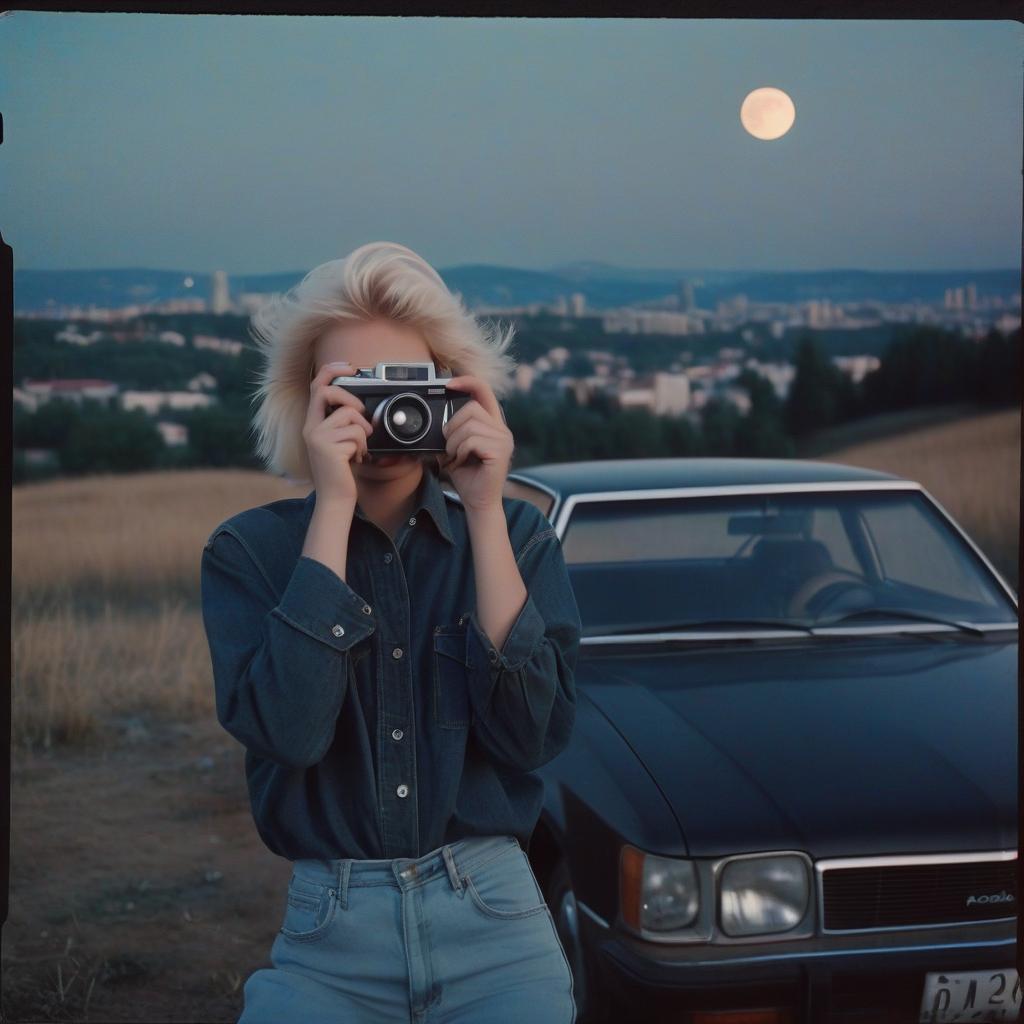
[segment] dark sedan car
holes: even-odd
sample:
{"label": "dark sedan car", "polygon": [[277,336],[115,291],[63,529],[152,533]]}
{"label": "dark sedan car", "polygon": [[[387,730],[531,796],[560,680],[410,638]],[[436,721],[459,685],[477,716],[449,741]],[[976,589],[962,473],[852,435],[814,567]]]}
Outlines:
{"label": "dark sedan car", "polygon": [[1017,1020],[1021,999],[1016,963],[1018,597],[964,531],[918,483],[884,473],[824,462],[761,459],[671,458],[551,464],[511,472],[506,493],[535,502],[556,525],[585,626],[577,669],[577,719],[571,745],[543,768],[546,801],[528,851],[572,963],[580,1021],[671,1021],[675,1024]]}

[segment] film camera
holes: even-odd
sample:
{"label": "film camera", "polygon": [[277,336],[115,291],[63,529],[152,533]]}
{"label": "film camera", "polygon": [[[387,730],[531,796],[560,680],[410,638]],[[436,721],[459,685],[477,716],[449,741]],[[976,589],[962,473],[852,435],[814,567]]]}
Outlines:
{"label": "film camera", "polygon": [[340,385],[365,403],[364,414],[375,428],[366,442],[370,453],[414,453],[445,452],[447,443],[441,428],[472,396],[467,393],[447,389],[445,383],[452,376],[436,377],[434,362],[381,362],[370,368],[358,368],[354,374],[336,376],[330,383]]}

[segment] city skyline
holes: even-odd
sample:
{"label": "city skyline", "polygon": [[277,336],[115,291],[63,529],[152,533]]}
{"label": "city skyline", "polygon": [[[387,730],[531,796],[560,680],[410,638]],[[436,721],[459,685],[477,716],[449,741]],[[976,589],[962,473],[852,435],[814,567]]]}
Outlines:
{"label": "city skyline", "polygon": [[[764,324],[776,341],[793,329],[838,329],[849,333],[896,324],[931,325],[980,340],[992,326],[1002,332],[1020,329],[1021,290],[1004,277],[1002,288],[985,273],[965,275],[981,279],[951,282],[952,272],[905,274],[883,272],[871,275],[875,280],[890,278],[898,293],[906,291],[908,281],[931,277],[944,286],[941,301],[934,293],[930,299],[899,294],[886,298],[850,295],[839,277],[839,297],[831,298],[825,291],[809,297],[806,282],[822,274],[767,275],[771,281],[790,277],[789,297],[746,294],[759,278],[737,276],[731,283],[720,282],[711,292],[712,302],[697,303],[697,285],[704,287],[704,280],[681,276],[668,291],[630,299],[620,292],[623,282],[611,282],[616,301],[592,301],[602,282],[559,279],[564,287],[542,300],[514,296],[511,288],[500,286],[505,301],[487,301],[483,292],[494,294],[494,284],[473,296],[456,289],[462,301],[477,315],[527,317],[550,313],[564,321],[590,318],[605,336],[622,333],[699,336],[738,330],[746,341],[754,341],[753,322]],[[187,276],[175,295],[153,296],[153,285],[120,283],[121,303],[66,303],[50,297],[38,308],[22,306],[21,317],[123,323],[152,314],[253,315],[271,296],[271,292],[237,288],[223,269],[212,274],[207,288],[193,289],[197,282]],[[95,286],[100,271],[40,272],[24,271],[20,281],[90,278]],[[74,344],[92,345],[98,335],[82,335],[71,322],[60,337]],[[113,298],[113,280],[98,278],[106,282],[109,298]],[[139,301],[147,291],[150,298]]]}
{"label": "city skyline", "polygon": [[[1018,22],[296,17],[15,12],[0,21],[0,50],[8,73],[0,85],[6,132],[0,158],[8,189],[0,226],[20,269],[180,268],[242,276],[307,269],[374,239],[400,240],[440,268],[481,264],[544,270],[572,263],[608,263],[625,268],[716,267],[750,270],[980,270],[1019,266],[1021,230],[1021,26]],[[783,88],[796,104],[796,123],[781,139],[753,139],[739,123],[740,104],[751,89]]]}

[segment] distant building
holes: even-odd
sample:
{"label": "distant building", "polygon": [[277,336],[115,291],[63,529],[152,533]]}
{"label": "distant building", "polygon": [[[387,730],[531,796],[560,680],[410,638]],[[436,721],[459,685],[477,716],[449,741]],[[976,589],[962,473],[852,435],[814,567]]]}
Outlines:
{"label": "distant building", "polygon": [[750,411],[751,405],[751,399],[749,394],[745,389],[731,386],[719,390],[718,395],[726,401],[733,405],[740,413],[745,415]]}
{"label": "distant building", "polygon": [[655,372],[653,376],[654,392],[654,412],[660,415],[678,415],[688,410],[690,403],[690,382],[688,376],[684,373]]}
{"label": "distant building", "polygon": [[945,294],[944,305],[947,310],[960,310],[965,308],[965,296],[963,287],[945,289]]}
{"label": "distant building", "polygon": [[68,324],[64,329],[55,335],[55,340],[71,344],[82,346],[87,346],[93,344],[102,337],[102,332],[98,330],[93,330],[87,335],[80,333],[76,324]]}
{"label": "distant building", "polygon": [[116,382],[102,379],[59,379],[32,381],[27,379],[23,381],[21,391],[36,401],[36,408],[55,398],[71,401],[79,405],[86,400],[94,400],[108,406],[118,400],[119,388]]}
{"label": "distant building", "polygon": [[136,391],[125,391],[121,397],[121,407],[126,410],[141,409],[151,415],[156,415],[164,408],[183,410],[210,407],[216,403],[216,399],[209,395],[188,391],[154,391],[150,392]]}
{"label": "distant building", "polygon": [[628,387],[619,390],[617,397],[620,408],[624,409],[640,407],[653,411],[654,397],[652,388],[644,387]]}
{"label": "distant building", "polygon": [[831,325],[835,318],[829,299],[809,300],[806,305],[806,324],[812,328],[823,328]]}
{"label": "distant building", "polygon": [[648,375],[640,375],[633,379],[630,385],[619,390],[618,401],[621,408],[645,407],[656,415],[676,416],[687,411],[690,406],[690,380],[686,374],[673,374],[662,372],[656,372]]}
{"label": "distant building", "polygon": [[193,348],[212,350],[228,355],[237,356],[241,353],[243,346],[242,341],[198,334],[193,337]]}
{"label": "distant building", "polygon": [[202,371],[187,382],[187,389],[191,391],[208,391],[215,390],[217,386],[217,379],[206,371]]}
{"label": "distant building", "polygon": [[706,363],[700,363],[687,368],[686,373],[692,384],[696,382],[711,381],[714,375],[714,368],[710,365]]}
{"label": "distant building", "polygon": [[211,311],[215,314],[222,314],[230,312],[232,308],[229,289],[228,276],[224,270],[218,270],[213,273]]}
{"label": "distant building", "polygon": [[188,431],[185,425],[170,421],[159,420],[156,425],[162,436],[165,444],[170,447],[175,447],[187,444],[188,438]]}
{"label": "distant building", "polygon": [[186,338],[179,332],[168,330],[160,332],[157,336],[157,340],[162,343],[169,344],[179,347],[184,347]]}
{"label": "distant building", "polygon": [[786,399],[797,369],[791,362],[763,362],[753,358],[748,358],[744,365],[748,368],[752,369],[770,382],[776,395],[780,399]]}
{"label": "distant building", "polygon": [[585,314],[586,308],[585,294],[577,292],[570,296],[571,315],[574,317],[581,317]]}
{"label": "distant building", "polygon": [[877,356],[865,354],[850,356],[832,356],[832,362],[837,366],[855,382],[859,383],[866,375],[880,367],[880,360]]}
{"label": "distant building", "polygon": [[648,310],[638,310],[627,307],[608,311],[602,315],[602,328],[607,333],[616,333],[686,335],[693,333],[703,333],[704,327],[700,318],[679,312]]}

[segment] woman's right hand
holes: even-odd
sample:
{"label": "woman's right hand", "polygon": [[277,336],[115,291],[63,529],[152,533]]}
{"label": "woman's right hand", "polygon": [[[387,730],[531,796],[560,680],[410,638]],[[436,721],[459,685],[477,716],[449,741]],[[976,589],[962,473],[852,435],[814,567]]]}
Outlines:
{"label": "woman's right hand", "polygon": [[357,498],[357,485],[350,466],[354,457],[361,462],[368,452],[368,439],[374,428],[363,414],[366,403],[342,387],[328,382],[335,377],[356,374],[355,366],[326,363],[310,382],[310,398],[307,416],[302,433],[307,448],[318,504],[325,499],[350,501],[355,505]]}

